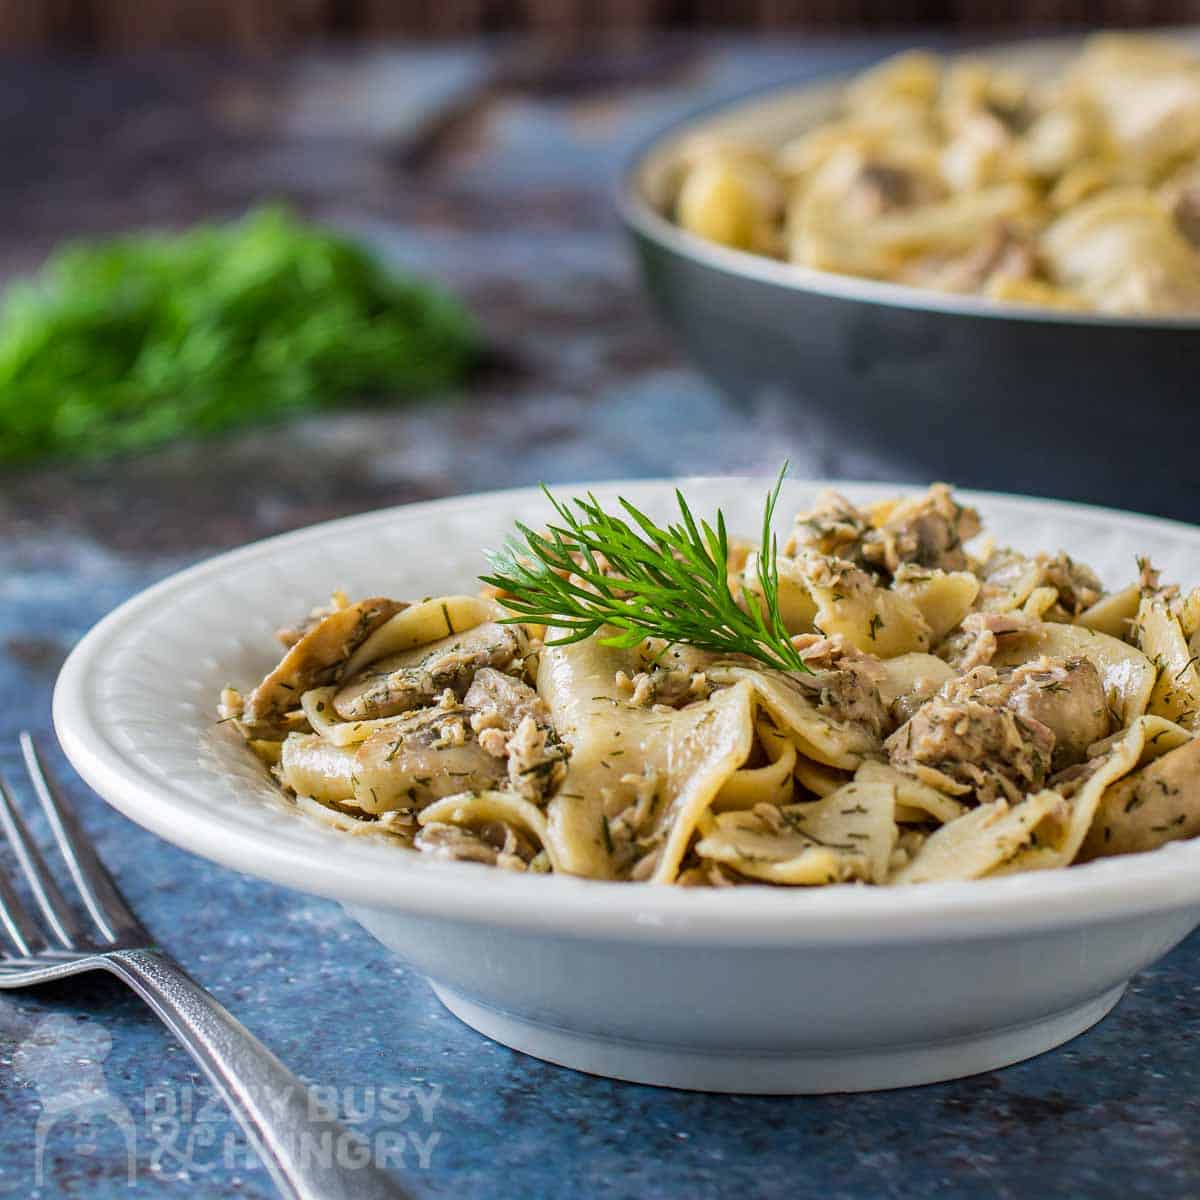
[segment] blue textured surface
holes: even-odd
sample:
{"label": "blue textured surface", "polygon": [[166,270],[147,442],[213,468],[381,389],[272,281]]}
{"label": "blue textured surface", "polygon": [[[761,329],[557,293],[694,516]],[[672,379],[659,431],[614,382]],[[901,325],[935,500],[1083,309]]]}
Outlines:
{"label": "blue textured surface", "polygon": [[[430,77],[403,55],[294,63],[282,74],[207,66],[49,78],[45,109],[59,115],[60,156],[51,171],[8,118],[0,139],[25,153],[23,193],[7,192],[4,261],[17,264],[58,233],[233,210],[261,194],[287,194],[313,213],[368,234],[384,252],[451,280],[480,311],[504,360],[463,400],[346,415],[110,467],[49,468],[0,479],[0,769],[17,778],[16,729],[48,730],[52,680],[69,646],[98,618],[134,591],[209,552],[317,519],[424,496],[548,480],[770,467],[789,452],[800,474],[895,475],[894,467],[862,459],[851,443],[813,443],[792,415],[734,410],[679,364],[642,309],[601,193],[627,146],[657,121],[721,93],[867,59],[880,47],[775,45],[768,48],[672,46],[661,64],[652,56],[625,82],[559,66],[551,84],[497,87],[424,150],[408,176],[390,173],[389,121],[408,132],[404,87],[416,105]],[[1140,978],[1107,1022],[1063,1049],[1001,1072],[902,1093],[812,1099],[711,1097],[613,1083],[549,1066],[485,1041],[444,1012],[426,987],[331,904],[235,875],[158,842],[71,784],[88,827],[136,909],[178,958],[302,1076],[333,1089],[379,1148],[403,1146],[407,1180],[418,1196],[765,1196],[862,1197],[1191,1196],[1200,1191],[1197,1018],[1200,1007],[1200,942],[1194,938]],[[233,1122],[206,1095],[194,1066],[144,1008],[118,985],[99,979],[0,998],[0,1193],[5,1196],[272,1196],[264,1171],[247,1162]],[[34,1130],[39,1115],[101,1072],[116,1106],[88,1127],[63,1118],[47,1142],[44,1185],[35,1192]],[[112,128],[102,175],[76,93],[100,97]],[[129,1188],[117,1116],[127,1110],[136,1132],[136,1178]],[[463,54],[441,82],[458,98],[480,59]],[[155,157],[180,143],[191,148],[186,162]],[[327,98],[344,104],[330,127]]]}

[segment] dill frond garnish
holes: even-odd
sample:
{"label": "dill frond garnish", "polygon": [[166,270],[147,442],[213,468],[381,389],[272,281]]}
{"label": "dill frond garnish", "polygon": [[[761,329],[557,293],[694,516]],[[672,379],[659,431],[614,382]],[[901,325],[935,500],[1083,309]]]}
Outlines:
{"label": "dill frond garnish", "polygon": [[728,582],[729,540],[723,513],[718,509],[714,524],[696,519],[681,491],[675,493],[681,521],[661,526],[623,497],[617,501],[624,514],[606,511],[592,493],[563,502],[542,486],[559,520],[540,533],[518,521],[517,528],[524,542],[512,538],[503,548],[487,555],[493,572],[480,579],[501,592],[500,601],[514,616],[507,619],[549,625],[561,631],[549,644],[575,643],[609,628],[602,644],[628,648],[651,636],[719,653],[747,655],[777,669],[810,673],[784,626],[780,613],[777,544],[771,525],[787,466],[786,462],[765,502],[757,564],[759,595],[747,596],[745,608],[739,605]]}

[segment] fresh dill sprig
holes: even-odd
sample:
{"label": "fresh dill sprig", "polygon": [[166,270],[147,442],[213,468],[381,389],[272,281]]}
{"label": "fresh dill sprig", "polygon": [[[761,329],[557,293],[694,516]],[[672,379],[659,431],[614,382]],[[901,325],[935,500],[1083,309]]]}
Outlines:
{"label": "fresh dill sprig", "polygon": [[552,626],[564,632],[549,644],[568,644],[593,636],[606,627],[616,631],[600,639],[606,645],[629,648],[650,636],[719,653],[747,655],[777,669],[809,672],[790,638],[780,615],[777,541],[770,527],[787,466],[786,462],[765,502],[757,564],[759,595],[749,597],[745,609],[738,604],[728,583],[729,540],[723,513],[718,509],[714,525],[696,519],[682,493],[675,490],[681,522],[661,526],[623,497],[617,500],[625,515],[605,511],[593,494],[563,502],[542,486],[559,519],[542,534],[519,522],[516,527],[525,542],[512,538],[501,550],[488,554],[493,573],[480,579],[501,591],[501,603],[519,620]]}

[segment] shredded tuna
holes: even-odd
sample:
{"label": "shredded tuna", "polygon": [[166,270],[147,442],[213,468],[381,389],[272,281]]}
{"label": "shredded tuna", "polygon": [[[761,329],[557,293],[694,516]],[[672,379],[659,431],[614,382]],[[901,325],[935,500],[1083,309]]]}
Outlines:
{"label": "shredded tuna", "polygon": [[990,664],[999,647],[999,640],[1002,636],[1034,631],[1041,625],[1040,621],[1019,611],[1004,612],[975,612],[967,615],[958,630],[937,648],[937,655],[965,674],[977,667]]}
{"label": "shredded tuna", "polygon": [[815,507],[810,512],[798,514],[793,532],[785,547],[785,551],[790,557],[805,549],[814,549],[823,555],[861,561],[861,545],[873,533],[869,517],[837,492],[826,489],[818,495]]}
{"label": "shredded tuna", "polygon": [[627,700],[632,707],[647,707],[654,702],[654,689],[649,672],[638,672],[631,677],[623,669],[616,672],[615,682],[618,690]]}
{"label": "shredded tuna", "polygon": [[993,668],[979,666],[964,676],[951,680],[884,744],[892,764],[902,770],[920,766],[972,791],[980,804],[1002,797],[1014,803],[1043,785],[1050,767],[1055,741],[1054,732],[1040,721],[1020,714],[1005,706],[1012,691],[1011,682],[1001,682]]}
{"label": "shredded tuna", "polygon": [[549,715],[545,703],[532,688],[517,678],[490,667],[483,667],[476,671],[471,684],[464,696],[463,704],[471,713],[470,722],[472,729],[478,733],[485,730],[497,729],[512,733],[526,716],[532,716],[540,723],[549,723]]}
{"label": "shredded tuna", "polygon": [[645,671],[640,671],[631,676],[625,670],[617,670],[614,680],[618,690],[631,706],[672,710],[697,700],[705,699],[711,693],[707,678],[703,671],[689,671],[686,667],[658,666]]}
{"label": "shredded tuna", "polygon": [[1049,771],[1059,771],[1085,760],[1088,746],[1107,736],[1112,725],[1102,682],[1094,665],[1086,659],[1043,657],[1010,670],[999,671],[987,666],[976,667],[944,685],[885,745],[894,764],[905,769],[920,764],[974,790],[981,801],[1003,795],[1010,799],[1042,786]]}
{"label": "shredded tuna", "polygon": [[476,830],[441,822],[430,822],[416,834],[413,844],[417,850],[435,857],[452,861],[476,862],[517,871],[526,871],[535,854],[535,848],[507,823],[492,820]]}
{"label": "shredded tuna", "polygon": [[565,751],[548,726],[538,724],[533,715],[525,715],[507,743],[509,784],[512,788],[527,799],[539,801],[555,789],[565,773]]}
{"label": "shredded tuna", "polygon": [[901,563],[912,563],[929,568],[953,571],[966,570],[967,562],[963,543],[980,532],[981,524],[976,510],[957,504],[947,485],[938,483],[931,486],[925,496],[902,502],[891,511],[878,531],[878,538],[865,549],[867,560],[881,565],[893,574]]}
{"label": "shredded tuna", "polygon": [[792,640],[812,674],[793,673],[790,677],[794,683],[808,692],[820,711],[833,719],[862,725],[878,738],[891,723],[878,686],[885,676],[877,659],[854,648],[839,635],[829,637],[814,635],[796,635]]}
{"label": "shredded tuna", "polygon": [[933,484],[925,495],[901,502],[873,521],[871,515],[857,509],[837,493],[822,493],[813,511],[799,516],[787,549],[790,555],[809,547],[826,556],[841,558],[886,580],[904,563],[949,571],[966,570],[967,562],[963,544],[982,529],[976,510],[956,503],[946,484]]}
{"label": "shredded tuna", "polygon": [[1068,616],[1075,617],[1098,601],[1104,594],[1103,585],[1091,568],[1074,560],[1070,555],[1061,551],[1054,556],[1038,555],[1034,559],[1042,569],[1042,583],[1055,588],[1058,593],[1057,603]]}
{"label": "shredded tuna", "polygon": [[510,786],[525,798],[540,801],[552,792],[561,780],[565,751],[552,730],[546,705],[533,689],[521,681],[492,668],[479,669],[463,700],[464,707],[471,713],[469,723],[484,751],[493,757],[507,759],[507,773]]}

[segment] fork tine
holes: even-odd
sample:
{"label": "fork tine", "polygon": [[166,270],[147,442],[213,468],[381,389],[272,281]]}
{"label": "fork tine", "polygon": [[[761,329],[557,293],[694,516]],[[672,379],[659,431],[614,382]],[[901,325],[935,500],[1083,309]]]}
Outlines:
{"label": "fork tine", "polygon": [[77,917],[67,904],[26,826],[4,780],[0,777],[0,826],[11,844],[28,886],[52,931],[65,948],[72,949],[84,936],[84,931]]}
{"label": "fork tine", "polygon": [[18,737],[25,764],[56,841],[86,908],[103,936],[111,943],[116,943],[121,933],[144,932],[94,851],[74,812],[51,781],[35,742],[28,731],[22,731]]}
{"label": "fork tine", "polygon": [[3,871],[0,869],[0,924],[20,957],[28,958],[45,943],[33,920]]}

